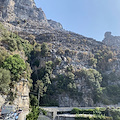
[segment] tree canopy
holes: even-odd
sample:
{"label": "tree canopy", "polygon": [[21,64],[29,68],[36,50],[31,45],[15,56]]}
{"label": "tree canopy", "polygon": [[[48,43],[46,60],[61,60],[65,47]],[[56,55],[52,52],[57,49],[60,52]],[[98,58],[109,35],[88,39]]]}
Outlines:
{"label": "tree canopy", "polygon": [[17,55],[12,55],[7,58],[4,62],[3,67],[9,70],[10,70],[10,71],[12,75],[12,79],[16,81],[17,80],[18,80],[25,69],[26,67],[24,60],[18,55],[16,54]]}

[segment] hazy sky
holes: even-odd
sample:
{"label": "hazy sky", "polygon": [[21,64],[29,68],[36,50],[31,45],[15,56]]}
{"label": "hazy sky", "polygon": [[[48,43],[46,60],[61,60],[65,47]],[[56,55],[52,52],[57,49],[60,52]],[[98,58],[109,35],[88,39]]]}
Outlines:
{"label": "hazy sky", "polygon": [[61,23],[62,24],[64,29],[78,33],[87,37],[91,37],[95,39],[100,41],[103,40],[104,36],[104,33],[107,31],[111,31],[113,35],[120,36],[120,0],[35,0],[37,7],[41,7],[45,13],[47,18],[47,19],[51,19]]}

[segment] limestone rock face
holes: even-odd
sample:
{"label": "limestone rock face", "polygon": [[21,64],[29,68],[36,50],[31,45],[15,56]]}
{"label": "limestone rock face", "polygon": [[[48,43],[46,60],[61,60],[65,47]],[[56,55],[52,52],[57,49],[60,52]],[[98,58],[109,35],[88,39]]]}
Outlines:
{"label": "limestone rock face", "polygon": [[63,29],[62,25],[58,22],[52,20],[48,20],[48,22],[50,25],[52,27],[57,30],[63,30]]}
{"label": "limestone rock face", "polygon": [[90,106],[94,106],[94,103],[90,95],[86,94],[84,97],[84,99],[81,98],[81,100],[78,96],[78,98],[71,97],[67,94],[63,94],[59,95],[59,106],[62,107],[81,107],[81,106],[85,107]]}
{"label": "limestone rock face", "polygon": [[[41,30],[41,28],[49,28],[50,26],[48,22],[44,13],[41,8],[37,8],[35,4],[34,0],[1,0],[0,3],[0,21],[4,21],[4,26],[5,24],[6,28],[13,31],[24,32],[31,34],[39,34],[41,32],[45,32],[45,29]],[[47,29],[46,31],[48,32]]]}
{"label": "limestone rock face", "polygon": [[107,45],[110,46],[111,46],[116,49],[119,49],[120,51],[120,36],[115,36],[111,35],[111,32],[106,32],[104,36],[105,37],[103,41],[102,42]]}
{"label": "limestone rock face", "polygon": [[[13,90],[14,93],[16,93],[16,96],[13,102],[13,104],[17,109],[20,108],[24,110],[29,110],[29,89],[27,80],[25,81],[26,80],[22,80],[18,82],[15,86],[16,86]],[[10,96],[5,95],[1,95],[0,93],[0,108],[4,105],[9,105],[10,100],[9,102],[8,98]]]}
{"label": "limestone rock face", "polygon": [[24,19],[26,20],[30,19],[35,21],[36,20],[42,21],[42,20],[46,21],[47,24],[47,20],[45,15],[43,11],[41,10],[43,9],[36,8],[35,4],[33,0],[1,0],[0,2],[1,8],[0,6],[0,10],[2,13],[2,18],[5,20],[11,21],[15,21],[16,19],[20,20],[18,19]]}
{"label": "limestone rock face", "polygon": [[27,82],[28,81],[22,80],[19,82],[18,82],[16,86],[17,96],[14,101],[15,102],[13,102],[16,107],[21,108],[25,110],[28,110],[29,108],[29,90]]}
{"label": "limestone rock face", "polygon": [[37,8],[35,4],[34,0],[1,0],[0,3],[0,21],[4,21],[4,26],[5,24],[6,28],[13,31],[24,32],[31,34],[36,34],[49,33],[54,31],[55,30],[59,30],[59,31],[63,30],[63,28],[61,24],[57,22],[51,20],[47,20],[47,19],[44,13],[41,8]]}
{"label": "limestone rock face", "polygon": [[7,96],[5,95],[0,95],[0,109],[2,107],[5,102],[5,100]]}

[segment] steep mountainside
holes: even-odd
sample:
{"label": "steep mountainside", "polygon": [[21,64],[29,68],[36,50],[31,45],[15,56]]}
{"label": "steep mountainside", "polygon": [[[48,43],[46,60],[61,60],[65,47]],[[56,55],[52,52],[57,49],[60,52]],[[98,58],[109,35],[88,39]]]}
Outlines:
{"label": "steep mountainside", "polygon": [[34,2],[34,0],[26,0],[28,1],[22,0],[1,0],[0,3],[0,20],[4,22],[5,25],[9,30],[21,32],[25,32],[33,34],[37,34],[49,32],[54,31],[56,28],[61,30],[62,28],[62,26],[58,23],[54,21],[50,20],[47,20],[45,15],[41,8],[37,8]]}
{"label": "steep mountainside", "polygon": [[33,0],[26,0],[28,1],[22,0],[1,0],[0,2],[1,8],[0,6],[1,15],[3,19],[3,20],[8,21],[11,23],[13,23],[17,21],[18,20],[25,20],[38,21],[35,23],[39,22],[39,23],[41,22],[47,25],[47,20],[45,16],[45,15],[41,9],[38,8],[37,9]]}
{"label": "steep mountainside", "polygon": [[[120,101],[120,73],[119,75],[120,67],[120,59],[118,51],[115,47],[113,48],[108,46],[113,45],[111,41],[111,36],[116,40],[114,41],[119,41],[118,37],[113,37],[110,33],[106,33],[103,42],[99,42],[91,38],[86,37],[69,31],[64,30],[61,24],[51,20],[47,20],[44,13],[41,8],[37,8],[33,0],[0,0],[0,19],[1,23],[0,38],[0,48],[1,50],[0,55],[4,57],[0,61],[0,65],[1,69],[9,70],[8,73],[11,72],[10,84],[9,82],[8,87],[12,86],[11,84],[15,82],[17,84],[23,78],[28,79],[28,83],[31,83],[31,78],[33,82],[30,92],[31,99],[30,103],[33,105],[38,104],[34,101],[36,97],[40,98],[40,105],[44,105],[71,106],[93,106],[111,104],[118,104]],[[25,64],[22,64],[20,68],[16,73],[16,66],[13,70],[12,62],[7,63],[9,59],[13,60],[18,58],[23,60]],[[4,90],[2,90],[1,95],[6,94],[8,98],[11,94],[9,93],[4,93]],[[12,93],[13,96],[15,94],[15,90],[13,88]],[[29,71],[31,66],[32,72]],[[16,58],[16,54],[20,56]],[[15,102],[12,98],[12,100],[15,105]],[[28,103],[29,99],[25,102]],[[114,42],[114,47],[116,44]],[[7,90],[11,90],[10,88]],[[22,38],[18,37],[21,36]]]}

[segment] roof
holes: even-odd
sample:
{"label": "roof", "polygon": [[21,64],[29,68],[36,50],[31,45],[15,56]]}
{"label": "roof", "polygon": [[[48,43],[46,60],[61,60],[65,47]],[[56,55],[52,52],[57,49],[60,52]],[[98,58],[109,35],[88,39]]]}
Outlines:
{"label": "roof", "polygon": [[14,112],[15,110],[15,106],[11,106],[13,105],[9,106],[3,106],[2,109],[1,114],[7,114],[11,112]]}

